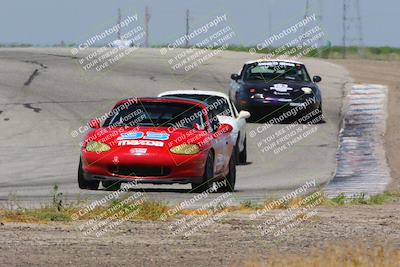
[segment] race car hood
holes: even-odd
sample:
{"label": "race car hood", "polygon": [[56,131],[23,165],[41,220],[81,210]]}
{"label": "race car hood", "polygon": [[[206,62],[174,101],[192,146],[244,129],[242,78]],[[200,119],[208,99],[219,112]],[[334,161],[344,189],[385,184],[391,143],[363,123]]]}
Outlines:
{"label": "race car hood", "polygon": [[95,141],[107,144],[112,148],[131,147],[139,147],[148,148],[154,150],[165,150],[177,145],[184,144],[198,144],[202,150],[204,148],[208,146],[207,140],[208,132],[194,129],[175,129],[171,127],[104,127],[102,128],[96,129],[88,133],[83,144],[84,148],[88,141]]}
{"label": "race car hood", "polygon": [[317,87],[314,83],[310,82],[295,81],[287,80],[274,80],[270,81],[265,82],[265,81],[246,82],[245,89],[249,90],[252,88],[256,89],[256,93],[260,93],[267,97],[294,98],[300,97],[305,94],[304,90],[308,91],[312,94],[315,94]]}

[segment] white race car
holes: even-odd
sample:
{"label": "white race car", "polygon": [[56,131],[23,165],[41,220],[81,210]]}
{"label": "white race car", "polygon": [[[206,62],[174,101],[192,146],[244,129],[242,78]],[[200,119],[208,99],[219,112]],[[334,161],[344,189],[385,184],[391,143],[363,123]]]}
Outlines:
{"label": "white race car", "polygon": [[236,163],[239,164],[243,164],[247,162],[246,128],[246,119],[250,117],[250,113],[243,110],[239,112],[237,110],[227,95],[223,93],[215,91],[191,90],[177,90],[173,91],[167,91],[158,95],[158,97],[176,97],[193,99],[203,101],[205,102],[216,111],[217,116],[220,123],[225,123],[229,124],[233,127],[232,138],[236,145],[235,147]]}

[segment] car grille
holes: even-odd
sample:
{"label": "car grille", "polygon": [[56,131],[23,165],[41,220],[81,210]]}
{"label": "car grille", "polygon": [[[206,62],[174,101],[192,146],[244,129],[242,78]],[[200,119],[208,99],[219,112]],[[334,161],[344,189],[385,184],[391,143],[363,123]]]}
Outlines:
{"label": "car grille", "polygon": [[118,175],[131,176],[143,177],[152,176],[166,176],[170,173],[170,169],[169,168],[161,167],[146,167],[134,166],[136,167],[128,166],[114,166],[109,170],[113,173]]}
{"label": "car grille", "polygon": [[266,97],[279,98],[296,100],[300,100],[300,98],[305,94],[301,91],[297,92],[281,92],[283,93],[278,92],[274,92],[268,91],[270,92],[264,92],[263,96]]}

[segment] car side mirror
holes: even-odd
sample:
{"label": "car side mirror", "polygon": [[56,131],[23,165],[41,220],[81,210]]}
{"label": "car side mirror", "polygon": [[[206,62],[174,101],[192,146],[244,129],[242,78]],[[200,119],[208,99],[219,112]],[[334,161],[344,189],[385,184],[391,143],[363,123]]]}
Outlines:
{"label": "car side mirror", "polygon": [[240,76],[237,74],[231,74],[231,79],[236,81],[240,79]]}
{"label": "car side mirror", "polygon": [[91,119],[88,123],[89,127],[93,128],[94,129],[100,128],[100,120],[97,118],[93,118],[95,119]]}
{"label": "car side mirror", "polygon": [[204,127],[202,127],[197,123],[193,123],[192,126],[192,128],[198,131],[203,131],[204,129]]}
{"label": "car side mirror", "polygon": [[241,111],[240,111],[238,115],[238,119],[246,119],[250,118],[251,115],[250,112],[243,110]]}
{"label": "car side mirror", "polygon": [[217,133],[221,134],[224,133],[229,133],[233,131],[233,127],[229,124],[225,123],[221,123],[223,124],[220,124],[219,129],[218,127]]}
{"label": "car side mirror", "polygon": [[321,81],[323,79],[319,76],[314,76],[313,78],[313,82],[317,83]]}

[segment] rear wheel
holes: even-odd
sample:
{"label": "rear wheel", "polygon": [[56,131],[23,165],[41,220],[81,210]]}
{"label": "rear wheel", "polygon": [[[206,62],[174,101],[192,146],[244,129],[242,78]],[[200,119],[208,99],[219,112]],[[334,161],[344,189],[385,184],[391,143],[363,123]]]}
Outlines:
{"label": "rear wheel", "polygon": [[225,178],[226,184],[226,185],[221,187],[220,190],[224,192],[234,192],[235,185],[236,181],[236,165],[234,159],[235,158],[234,151],[229,162],[229,172]]}
{"label": "rear wheel", "polygon": [[202,181],[199,183],[195,183],[195,182],[191,184],[192,188],[192,192],[202,192],[212,187],[213,186],[214,172],[214,158],[213,154],[209,151],[206,162]]}
{"label": "rear wheel", "polygon": [[121,187],[121,183],[117,181],[102,181],[102,185],[106,190],[115,191],[120,189]]}
{"label": "rear wheel", "polygon": [[247,144],[246,137],[245,137],[243,145],[244,147],[243,146],[243,151],[239,153],[239,163],[243,164],[247,163]]}
{"label": "rear wheel", "polygon": [[82,162],[80,159],[78,170],[78,184],[80,189],[86,189],[93,190],[97,190],[99,186],[99,181],[95,180],[86,180],[83,174],[82,163]]}
{"label": "rear wheel", "polygon": [[238,136],[234,149],[235,153],[235,162],[238,166],[241,162],[240,161],[240,153],[239,148],[240,136]]}

